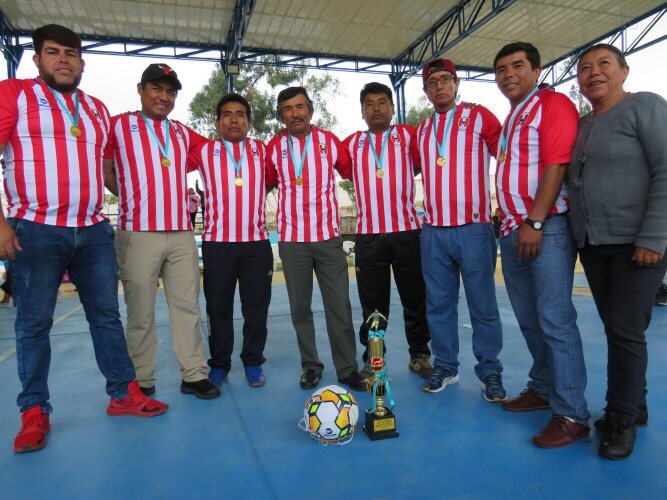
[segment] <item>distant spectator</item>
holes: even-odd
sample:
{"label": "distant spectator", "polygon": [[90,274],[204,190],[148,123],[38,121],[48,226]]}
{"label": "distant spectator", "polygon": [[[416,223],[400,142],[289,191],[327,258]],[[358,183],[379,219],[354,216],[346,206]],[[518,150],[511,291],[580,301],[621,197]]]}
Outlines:
{"label": "distant spectator", "polygon": [[193,188],[188,188],[188,205],[193,231],[195,228],[195,222],[198,209],[201,205],[200,197],[196,194]]}

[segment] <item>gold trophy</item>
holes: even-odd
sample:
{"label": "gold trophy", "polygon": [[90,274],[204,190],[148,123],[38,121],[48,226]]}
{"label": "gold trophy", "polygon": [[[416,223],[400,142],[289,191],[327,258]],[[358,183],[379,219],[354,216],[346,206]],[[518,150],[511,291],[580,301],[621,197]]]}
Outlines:
{"label": "gold trophy", "polygon": [[387,318],[375,310],[365,322],[369,327],[368,347],[371,376],[366,379],[367,388],[373,397],[374,407],[365,411],[365,418],[364,431],[372,441],[398,437],[393,410],[394,404],[389,380],[387,376],[384,354],[384,338],[385,330],[380,329],[380,320],[387,324]]}

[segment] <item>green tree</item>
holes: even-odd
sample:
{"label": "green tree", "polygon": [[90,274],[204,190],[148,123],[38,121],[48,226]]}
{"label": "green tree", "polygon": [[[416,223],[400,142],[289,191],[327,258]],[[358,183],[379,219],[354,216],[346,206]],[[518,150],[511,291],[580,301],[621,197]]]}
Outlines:
{"label": "green tree", "polygon": [[[279,91],[288,86],[297,85],[305,87],[314,103],[315,111],[314,122],[318,127],[329,129],[336,125],[337,120],[328,107],[331,97],[339,91],[339,81],[329,74],[321,76],[300,68],[243,64],[240,68],[240,73],[234,76],[234,90],[248,99],[252,109],[252,120],[253,136],[265,141],[277,133],[282,127],[276,116],[276,97]],[[217,137],[217,130],[215,124],[215,107],[222,96],[227,93],[226,75],[219,65],[213,72],[209,80],[195,96],[189,106],[190,116],[190,124],[199,132],[210,137]],[[273,59],[266,55],[263,61],[268,62]]]}
{"label": "green tree", "polygon": [[339,181],[339,186],[343,191],[347,193],[351,200],[354,206],[356,207],[356,198],[354,184],[351,180],[346,179]]}
{"label": "green tree", "polygon": [[592,111],[590,103],[586,100],[584,98],[580,91],[580,89],[573,84],[570,89],[569,95],[571,99],[574,103],[578,110],[580,115],[581,116],[585,115]]}
{"label": "green tree", "polygon": [[433,114],[433,105],[429,102],[425,96],[421,96],[418,101],[416,105],[409,107],[406,116],[406,122],[408,125],[417,126],[423,121],[429,117]]}

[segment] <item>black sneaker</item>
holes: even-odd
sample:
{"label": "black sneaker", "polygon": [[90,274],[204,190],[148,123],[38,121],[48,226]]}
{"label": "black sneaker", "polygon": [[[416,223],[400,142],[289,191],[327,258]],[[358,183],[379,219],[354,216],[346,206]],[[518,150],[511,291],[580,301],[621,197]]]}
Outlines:
{"label": "black sneaker", "polygon": [[600,443],[598,452],[600,456],[613,460],[618,460],[628,458],[632,453],[636,437],[636,429],[635,425],[608,419],[603,436]]}
{"label": "black sneaker", "polygon": [[208,378],[193,382],[182,381],[180,389],[182,393],[189,394],[193,394],[200,399],[213,399],[219,397],[221,393],[219,388],[212,384]]}
{"label": "black sneaker", "polygon": [[367,386],[364,378],[357,370],[353,370],[346,378],[338,379],[339,384],[340,383],[348,386],[352,389],[356,391],[367,391]]}
{"label": "black sneaker", "polygon": [[301,376],[300,381],[300,385],[302,389],[312,389],[316,387],[319,383],[322,375],[314,369],[310,368],[304,371]]}
{"label": "black sneaker", "polygon": [[[635,417],[635,426],[639,427],[643,427],[647,426],[648,418],[648,410],[646,405],[638,407]],[[606,431],[608,422],[606,414],[604,414],[594,422],[594,427],[598,430],[602,432]]]}
{"label": "black sneaker", "polygon": [[147,396],[151,396],[151,395],[155,394],[156,390],[155,386],[145,387],[141,387],[140,385],[140,389],[143,394]]}

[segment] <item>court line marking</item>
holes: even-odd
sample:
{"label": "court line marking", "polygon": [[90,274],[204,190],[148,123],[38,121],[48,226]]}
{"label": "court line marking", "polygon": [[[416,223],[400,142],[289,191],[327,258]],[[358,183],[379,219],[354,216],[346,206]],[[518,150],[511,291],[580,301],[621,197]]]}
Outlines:
{"label": "court line marking", "polygon": [[[81,310],[83,306],[79,304],[69,311],[63,314],[54,320],[52,327],[60,323],[66,319],[70,316]],[[1,362],[15,354],[16,350],[15,345],[1,354],[0,355],[0,362]]]}

